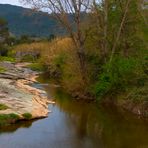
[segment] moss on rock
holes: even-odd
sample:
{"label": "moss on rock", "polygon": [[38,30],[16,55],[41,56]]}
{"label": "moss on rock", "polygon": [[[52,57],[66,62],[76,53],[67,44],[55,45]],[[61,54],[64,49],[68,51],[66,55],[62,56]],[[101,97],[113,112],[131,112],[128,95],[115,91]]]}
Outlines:
{"label": "moss on rock", "polygon": [[0,110],[5,110],[9,108],[8,106],[4,104],[0,104]]}
{"label": "moss on rock", "polygon": [[3,126],[14,123],[18,120],[19,120],[20,116],[19,118],[19,115],[12,113],[10,114],[0,114],[0,126]]}

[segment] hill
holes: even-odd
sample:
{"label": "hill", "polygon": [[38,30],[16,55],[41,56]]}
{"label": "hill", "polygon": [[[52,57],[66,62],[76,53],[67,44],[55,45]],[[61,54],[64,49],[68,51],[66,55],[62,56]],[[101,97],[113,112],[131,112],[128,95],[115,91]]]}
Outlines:
{"label": "hill", "polygon": [[5,4],[0,4],[0,17],[1,17],[5,18],[8,22],[8,26],[11,32],[12,33],[17,36],[23,35],[40,36],[45,37],[43,36],[48,36],[52,34],[61,35],[64,33],[63,29],[60,28],[55,20],[45,13],[41,12],[32,12],[32,10],[27,8]]}

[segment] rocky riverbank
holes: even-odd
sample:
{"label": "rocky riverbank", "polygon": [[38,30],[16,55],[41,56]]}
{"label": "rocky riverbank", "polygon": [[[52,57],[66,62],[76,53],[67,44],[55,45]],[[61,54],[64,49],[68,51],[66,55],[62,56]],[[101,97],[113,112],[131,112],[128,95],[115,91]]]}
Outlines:
{"label": "rocky riverbank", "polygon": [[[5,108],[0,110],[0,120],[2,115],[2,117],[4,117],[8,115],[17,115],[17,120],[22,120],[27,118],[31,119],[42,118],[47,117],[49,112],[48,108],[48,104],[51,103],[55,103],[50,101],[49,100],[46,96],[46,92],[42,90],[37,89],[30,86],[28,85],[31,83],[35,83],[35,79],[37,75],[37,73],[29,69],[24,67],[27,64],[16,64],[8,62],[0,62],[0,66],[4,69],[0,74],[0,104],[4,106],[8,106]],[[10,122],[12,121],[7,120]]]}

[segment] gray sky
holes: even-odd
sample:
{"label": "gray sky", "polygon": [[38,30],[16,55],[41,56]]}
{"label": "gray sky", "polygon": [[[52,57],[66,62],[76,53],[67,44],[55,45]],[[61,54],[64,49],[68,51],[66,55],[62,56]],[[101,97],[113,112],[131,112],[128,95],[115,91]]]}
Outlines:
{"label": "gray sky", "polygon": [[20,3],[19,0],[0,0],[0,4],[9,4],[21,6],[26,7],[28,6],[22,6],[24,5]]}

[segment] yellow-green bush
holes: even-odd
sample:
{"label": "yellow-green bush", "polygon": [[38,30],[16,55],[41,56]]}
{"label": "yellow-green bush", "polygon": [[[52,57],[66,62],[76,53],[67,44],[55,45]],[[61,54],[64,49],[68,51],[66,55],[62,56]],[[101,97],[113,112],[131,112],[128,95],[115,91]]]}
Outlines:
{"label": "yellow-green bush", "polygon": [[72,40],[69,38],[65,38],[61,39],[57,39],[52,41],[48,50],[45,50],[41,53],[43,53],[42,58],[42,62],[43,64],[48,66],[49,75],[58,78],[60,78],[60,80],[65,88],[69,91],[80,91],[84,88],[83,83],[81,77],[78,59],[77,59],[75,51],[75,47],[73,44]]}

